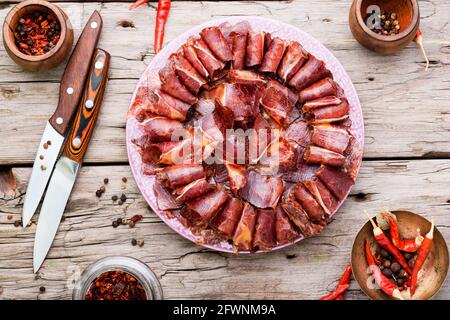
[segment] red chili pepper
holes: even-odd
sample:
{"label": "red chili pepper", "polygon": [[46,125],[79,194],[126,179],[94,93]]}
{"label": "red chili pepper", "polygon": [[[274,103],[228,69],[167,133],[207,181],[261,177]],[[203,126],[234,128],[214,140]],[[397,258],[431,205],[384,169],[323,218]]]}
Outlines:
{"label": "red chili pepper", "polygon": [[401,253],[392,243],[389,239],[384,233],[375,223],[372,218],[369,218],[370,221],[373,227],[373,232],[375,239],[380,246],[391,254],[392,254],[395,260],[411,275],[412,271],[405,259]]}
{"label": "red chili pepper", "polygon": [[336,289],[334,291],[327,295],[319,299],[322,300],[335,300],[341,295],[343,295],[348,288],[349,286],[349,284],[344,284],[346,285],[338,285]]}
{"label": "red chili pepper", "polygon": [[[337,285],[336,289],[329,294],[319,299],[322,300],[343,300],[344,298],[345,293],[349,286],[350,281],[352,272],[351,264],[349,264],[346,268]],[[345,285],[346,287],[347,288],[343,289]]]}
{"label": "red chili pepper", "polygon": [[387,214],[382,215],[389,221],[390,225],[390,235],[393,245],[402,251],[407,252],[415,252],[419,249],[423,239],[419,232],[415,239],[400,239],[398,226],[397,222],[391,215]]}
{"label": "red chili pepper", "polygon": [[132,10],[139,7],[144,4],[148,2],[148,0],[137,0],[136,2],[132,4],[129,8],[129,10]]}
{"label": "red chili pepper", "polygon": [[399,288],[392,283],[381,271],[375,261],[375,259],[371,251],[370,244],[367,239],[365,243],[365,248],[366,260],[368,264],[369,269],[376,282],[380,288],[383,292],[398,299],[403,300],[403,297],[401,296]]}
{"label": "red chili pepper", "polygon": [[159,0],[158,2],[158,6],[156,20],[154,39],[154,44],[155,52],[157,53],[161,50],[163,42],[165,26],[167,20],[171,5],[171,1],[169,0]]}
{"label": "red chili pepper", "polygon": [[412,273],[410,289],[411,295],[412,296],[414,295],[415,289],[417,282],[418,278],[418,274],[426,259],[430,251],[433,240],[434,226],[434,221],[432,221],[431,228],[429,232],[426,235],[418,251]]}

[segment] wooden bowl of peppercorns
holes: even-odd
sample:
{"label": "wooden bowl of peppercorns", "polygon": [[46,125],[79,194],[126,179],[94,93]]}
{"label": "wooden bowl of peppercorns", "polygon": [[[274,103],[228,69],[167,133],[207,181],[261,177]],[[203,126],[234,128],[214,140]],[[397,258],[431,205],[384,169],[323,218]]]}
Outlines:
{"label": "wooden bowl of peppercorns", "polygon": [[[411,278],[394,257],[380,246],[375,239],[373,233],[373,225],[368,221],[359,232],[356,237],[353,245],[351,259],[353,275],[362,290],[366,295],[375,300],[390,300],[395,298],[386,294],[379,288],[369,270],[365,252],[365,241],[368,240],[371,246],[371,250],[378,262],[377,264],[382,273],[391,283],[400,288],[401,296],[406,300],[410,299],[421,300],[431,299],[439,290],[443,284],[446,278],[449,266],[449,252],[444,238],[438,229],[434,227],[433,240],[425,261],[419,272],[417,285],[414,295],[411,297],[408,284]],[[401,239],[413,239],[417,236],[419,231],[421,236],[425,237],[429,231],[432,223],[422,216],[409,211],[398,210],[389,212],[395,217],[398,227],[398,233]],[[392,242],[390,234],[390,226],[380,214],[372,218]],[[411,269],[413,268],[420,250],[414,252],[407,252],[399,249]]]}
{"label": "wooden bowl of peppercorns", "polygon": [[8,54],[17,64],[30,71],[44,71],[52,68],[61,63],[70,52],[73,42],[73,31],[72,26],[66,14],[57,6],[46,1],[38,0],[28,0],[18,4],[10,10],[5,19],[3,27],[3,40],[4,46]]}
{"label": "wooden bowl of peppercorns", "polygon": [[414,40],[417,31],[419,27],[420,16],[418,2],[417,0],[354,0],[351,7],[349,15],[349,23],[351,31],[356,40],[365,47],[376,52],[383,54],[391,54],[396,52],[403,48]]}

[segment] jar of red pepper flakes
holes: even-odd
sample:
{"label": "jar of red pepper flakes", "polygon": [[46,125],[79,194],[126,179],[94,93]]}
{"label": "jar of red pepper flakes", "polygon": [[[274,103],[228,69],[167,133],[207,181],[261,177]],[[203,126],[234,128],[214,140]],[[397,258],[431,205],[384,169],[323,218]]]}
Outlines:
{"label": "jar of red pepper flakes", "polygon": [[76,283],[72,296],[73,300],[162,300],[163,296],[162,289],[157,277],[147,265],[136,259],[128,257],[114,256],[116,257],[108,257],[101,259],[89,266],[85,269]]}

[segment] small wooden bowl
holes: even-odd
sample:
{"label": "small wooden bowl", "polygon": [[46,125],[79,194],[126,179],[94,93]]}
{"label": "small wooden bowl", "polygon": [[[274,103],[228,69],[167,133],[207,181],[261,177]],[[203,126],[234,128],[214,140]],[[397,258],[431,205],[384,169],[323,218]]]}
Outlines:
{"label": "small wooden bowl", "polygon": [[[57,6],[46,1],[38,0],[28,0],[18,4],[10,10],[5,19],[3,27],[3,40],[4,46],[8,54],[17,64],[30,71],[44,71],[53,68],[63,61],[70,51],[73,43],[73,31],[72,26],[66,14]],[[19,22],[19,18],[37,10],[53,14],[58,21],[61,27],[61,33],[60,38],[54,48],[42,55],[31,56],[23,53],[16,47],[14,36],[14,32]]]}
{"label": "small wooden bowl", "polygon": [[[419,27],[420,17],[419,8],[417,0],[353,0],[349,15],[349,25],[355,39],[361,44],[367,48],[382,54],[391,54],[396,52],[403,48],[414,40],[416,32]],[[374,32],[365,24],[365,19],[367,8],[372,5],[377,5],[383,11],[396,13],[399,21],[400,29],[399,33],[394,35],[381,35]]]}
{"label": "small wooden bowl", "polygon": [[[413,299],[418,300],[422,300],[429,299],[437,293],[446,278],[449,266],[449,255],[446,243],[442,235],[436,227],[435,229],[431,249],[419,275],[418,283],[416,289]],[[351,258],[354,277],[365,294],[375,300],[389,300],[393,299],[378,289],[373,288],[369,288],[370,283],[369,278],[368,267],[365,255],[365,241],[367,238],[373,247],[375,243],[370,222],[368,221],[360,231],[356,237],[353,245]],[[429,230],[432,224],[423,217],[417,214],[407,211],[392,211],[396,216],[398,221],[400,237],[405,238],[415,238],[417,228],[420,228],[423,237]]]}

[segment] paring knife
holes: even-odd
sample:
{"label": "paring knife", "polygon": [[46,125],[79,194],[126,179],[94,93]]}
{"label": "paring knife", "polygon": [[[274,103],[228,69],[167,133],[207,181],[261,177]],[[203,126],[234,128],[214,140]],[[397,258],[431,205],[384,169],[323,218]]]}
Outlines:
{"label": "paring knife", "polygon": [[61,150],[72,119],[83,92],[84,85],[94,51],[97,45],[102,27],[102,20],[100,14],[96,11],[94,11],[87,23],[74,49],[66,67],[60,84],[59,99],[57,109],[47,123],[36,155],[30,180],[28,185],[23,208],[23,212],[22,219],[25,228],[34,214],[43,194],[57,158]]}
{"label": "paring knife", "polygon": [[105,50],[97,49],[94,54],[94,56],[91,66],[83,97],[80,103],[80,107],[75,117],[71,131],[67,138],[61,157],[57,162],[46,193],[41,210],[36,232],[35,239],[33,257],[33,267],[35,272],[39,269],[45,258],[56,234],[58,227],[80,167],[96,122],[102,101],[107,79],[107,75],[109,67],[110,56]]}

